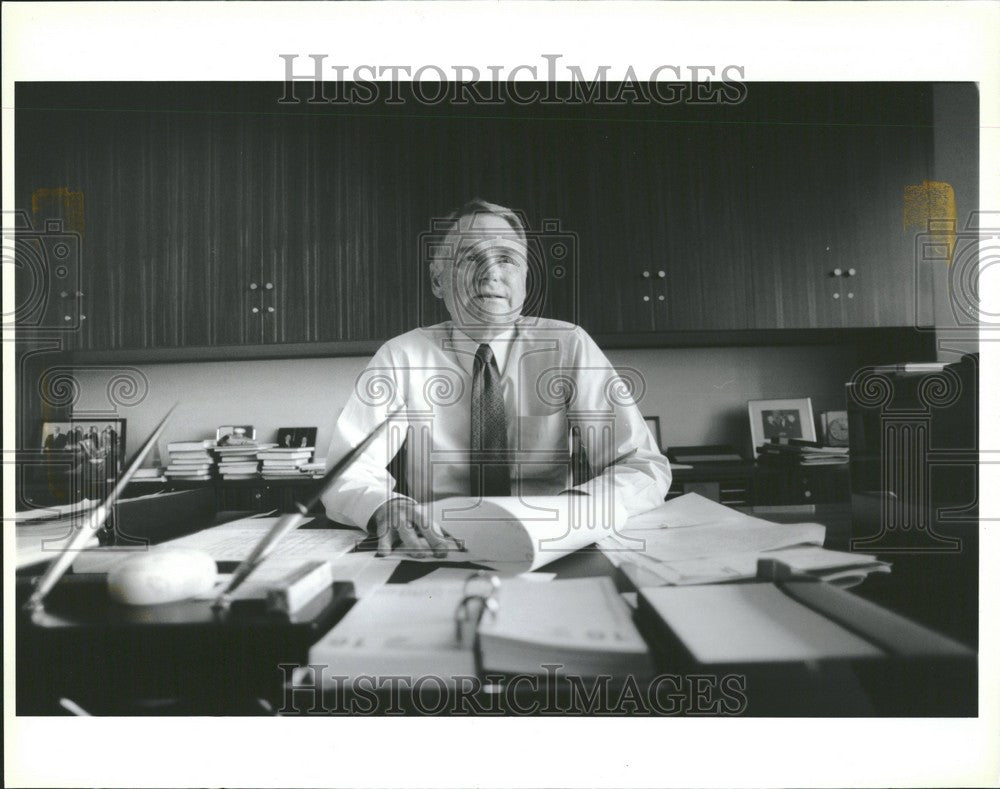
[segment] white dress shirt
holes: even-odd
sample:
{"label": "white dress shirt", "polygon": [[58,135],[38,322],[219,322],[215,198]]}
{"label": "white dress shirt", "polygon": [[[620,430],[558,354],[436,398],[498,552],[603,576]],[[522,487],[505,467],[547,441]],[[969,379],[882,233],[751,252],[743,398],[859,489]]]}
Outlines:
{"label": "white dress shirt", "polygon": [[[670,469],[632,397],[644,387],[638,370],[617,372],[585,330],[565,322],[522,316],[510,330],[489,342],[500,372],[508,427],[508,448],[511,452],[511,495],[554,495],[568,490],[571,484],[571,431],[576,432],[595,476],[575,489],[585,493],[609,492],[622,503],[630,516],[662,504],[672,479]],[[322,497],[327,514],[332,520],[364,528],[378,507],[399,495],[386,467],[406,439],[405,483],[410,496],[420,502],[471,494],[469,457],[473,363],[480,342],[469,337],[449,322],[414,330],[385,342],[359,377],[334,429],[328,460],[331,467],[395,409],[402,407],[385,432]]]}

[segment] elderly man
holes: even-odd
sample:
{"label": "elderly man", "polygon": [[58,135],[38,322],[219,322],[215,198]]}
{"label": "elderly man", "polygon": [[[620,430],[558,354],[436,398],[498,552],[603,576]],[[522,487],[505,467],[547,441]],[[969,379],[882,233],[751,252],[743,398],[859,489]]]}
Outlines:
{"label": "elderly man", "polygon": [[[611,495],[633,515],[663,502],[670,483],[670,470],[632,398],[631,389],[584,330],[569,323],[521,315],[527,294],[529,246],[522,221],[511,209],[474,199],[451,214],[429,267],[432,293],[443,301],[452,320],[408,332],[385,343],[370,362],[336,424],[330,450],[331,464],[359,443],[369,431],[392,413],[389,429],[322,498],[329,518],[377,532],[380,552],[390,552],[397,538],[411,555],[445,555],[449,543],[417,504],[452,496]],[[584,449],[594,477],[584,482],[571,480],[573,446]],[[406,440],[403,496],[386,467]]]}

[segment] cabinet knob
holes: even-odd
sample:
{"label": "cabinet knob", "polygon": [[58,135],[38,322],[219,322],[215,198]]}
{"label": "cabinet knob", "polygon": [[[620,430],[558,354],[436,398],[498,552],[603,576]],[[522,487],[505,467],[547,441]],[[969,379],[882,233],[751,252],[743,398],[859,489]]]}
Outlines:
{"label": "cabinet knob", "polygon": [[87,317],[85,314],[81,314],[80,316],[80,320],[83,321],[87,319]]}
{"label": "cabinet knob", "polygon": [[856,273],[856,269],[854,268],[849,268],[847,271],[845,276],[850,277],[854,276]]}
{"label": "cabinet knob", "polygon": [[61,291],[60,295],[62,299],[63,298],[67,298],[69,294],[68,293],[67,291]]}
{"label": "cabinet knob", "polygon": [[71,321],[72,319],[70,315],[64,315],[64,321]]}
{"label": "cabinet knob", "polygon": [[649,270],[644,270],[642,273],[642,277],[645,278],[650,278],[651,275]]}
{"label": "cabinet knob", "polygon": [[659,270],[657,274],[659,278],[665,278],[667,273],[663,270]]}
{"label": "cabinet knob", "polygon": [[83,291],[81,291],[77,290],[75,295],[78,297],[82,297],[85,295]]}
{"label": "cabinet knob", "polygon": [[659,294],[661,295],[658,295],[658,300],[662,302],[663,301],[665,301],[665,297],[663,294]]}
{"label": "cabinet knob", "polygon": [[255,314],[259,313],[260,311],[258,307],[252,307],[251,310],[252,313]]}
{"label": "cabinet knob", "polygon": [[649,302],[650,300],[650,296],[646,295],[643,296],[643,301],[645,302]]}
{"label": "cabinet knob", "polygon": [[264,284],[265,289],[269,290],[273,289],[273,285],[270,281]]}
{"label": "cabinet knob", "polygon": [[803,492],[804,499],[805,498],[811,498],[811,491],[807,490]]}
{"label": "cabinet knob", "polygon": [[832,294],[832,297],[835,299],[839,299],[840,297],[840,293],[838,292],[836,292]]}
{"label": "cabinet knob", "polygon": [[270,306],[266,308],[268,313],[273,313],[275,312],[275,308],[273,306]]}
{"label": "cabinet knob", "polygon": [[249,285],[249,289],[252,291],[257,289],[258,287],[257,283],[252,281]]}
{"label": "cabinet knob", "polygon": [[837,268],[833,269],[832,274],[834,277],[838,277],[842,276],[843,272],[841,268]]}
{"label": "cabinet knob", "polygon": [[848,292],[847,294],[847,298],[849,299],[853,299],[854,297],[854,296],[853,292]]}

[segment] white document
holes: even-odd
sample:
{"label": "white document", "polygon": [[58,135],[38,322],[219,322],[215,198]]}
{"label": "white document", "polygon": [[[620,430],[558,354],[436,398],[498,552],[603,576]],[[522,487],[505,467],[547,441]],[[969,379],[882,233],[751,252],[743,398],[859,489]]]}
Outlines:
{"label": "white document", "polygon": [[614,507],[609,500],[599,496],[558,496],[531,497],[449,498],[425,505],[433,521],[462,546],[465,551],[451,554],[447,558],[452,561],[471,561],[493,568],[503,575],[515,575],[533,570],[613,534],[615,528],[625,522],[624,504],[617,500]]}
{"label": "white document", "polygon": [[889,572],[891,566],[873,556],[829,550],[813,545],[760,552],[729,553],[674,561],[658,560],[649,555],[618,552],[616,559],[634,562],[659,578],[663,584],[684,585],[722,582],[756,577],[758,560],[767,558],[780,561],[796,572],[806,573],[841,586],[859,582],[872,572]]}
{"label": "white document", "polygon": [[649,588],[640,592],[658,616],[700,663],[803,661],[838,658],[876,657],[884,654],[879,648],[790,598],[774,585],[766,583],[750,583],[707,586]]}
{"label": "white document", "polygon": [[77,502],[63,505],[52,505],[30,510],[19,511],[15,513],[15,520],[19,524],[40,520],[50,520],[75,517],[88,511],[98,505],[98,500],[84,499]]}
{"label": "white document", "polygon": [[695,493],[688,493],[670,500],[655,508],[639,515],[629,518],[624,525],[624,531],[684,527],[707,524],[715,524],[731,520],[756,520],[749,516]]}
{"label": "white document", "polygon": [[598,546],[615,565],[623,561],[632,561],[655,571],[664,569],[664,565],[695,560],[713,560],[691,565],[686,574],[681,567],[678,573],[691,575],[718,572],[725,576],[740,577],[750,556],[796,545],[822,545],[825,538],[825,527],[816,523],[778,524],[751,517],[693,493],[676,498],[648,513],[629,519],[622,530],[605,538]]}
{"label": "white document", "polygon": [[[226,523],[162,543],[156,548],[188,548],[205,551],[217,561],[243,561],[276,521],[277,517],[252,517]],[[334,559],[350,551],[365,536],[360,531],[336,529],[304,529],[300,528],[287,535],[276,547],[267,560],[276,572],[280,566],[290,566],[289,572],[304,562],[312,560]],[[112,546],[82,552],[73,563],[73,571],[79,573],[96,573],[107,572],[117,564],[130,556],[150,550],[148,546],[129,547],[125,548]]]}

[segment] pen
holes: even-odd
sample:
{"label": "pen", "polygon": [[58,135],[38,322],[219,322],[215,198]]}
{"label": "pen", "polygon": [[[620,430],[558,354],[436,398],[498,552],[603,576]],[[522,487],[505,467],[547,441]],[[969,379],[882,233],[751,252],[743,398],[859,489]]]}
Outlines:
{"label": "pen", "polygon": [[261,539],[248,556],[237,568],[226,586],[213,603],[213,609],[227,609],[231,602],[231,594],[253,571],[262,562],[272,553],[280,541],[303,522],[311,509],[319,500],[328,487],[341,476],[346,469],[355,462],[388,425],[393,417],[404,409],[400,406],[375,427],[362,442],[349,452],[329,470],[306,503],[295,503],[296,511],[280,517],[271,528]]}
{"label": "pen", "polygon": [[91,535],[96,533],[103,525],[121,494],[147,455],[162,433],[177,406],[175,403],[169,410],[140,449],[103,502],[92,510],[78,527],[77,531],[39,580],[32,594],[26,604],[27,609],[36,611],[41,608],[44,599],[66,571],[72,562],[74,553],[83,547]]}

